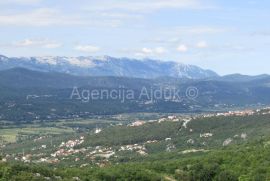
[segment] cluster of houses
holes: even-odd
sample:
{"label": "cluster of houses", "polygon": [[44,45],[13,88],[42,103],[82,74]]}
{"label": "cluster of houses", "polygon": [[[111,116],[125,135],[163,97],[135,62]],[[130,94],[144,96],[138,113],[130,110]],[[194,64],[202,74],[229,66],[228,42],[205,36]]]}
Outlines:
{"label": "cluster of houses", "polygon": [[244,110],[242,111],[231,111],[224,113],[217,113],[217,116],[249,116],[253,115],[258,111],[250,110]]}
{"label": "cluster of houses", "polygon": [[132,144],[134,145],[129,145],[121,146],[119,150],[120,151],[135,151],[141,155],[147,155],[147,151],[144,144],[142,145],[136,144]]}
{"label": "cluster of houses", "polygon": [[248,110],[234,111],[230,111],[221,113],[205,114],[201,117],[207,118],[208,117],[228,116],[251,116],[256,114],[260,114],[260,113],[264,115],[266,114],[270,114],[270,107],[268,107],[266,108],[254,110]]}
{"label": "cluster of houses", "polygon": [[147,123],[158,122],[158,123],[167,122],[165,121],[175,122],[184,121],[184,127],[186,127],[186,124],[193,119],[192,118],[191,116],[181,116],[181,117],[173,115],[171,115],[166,117],[165,117],[157,119],[158,120],[150,120],[148,121],[138,120],[134,122],[133,122],[127,126],[134,127],[136,127],[141,126]]}

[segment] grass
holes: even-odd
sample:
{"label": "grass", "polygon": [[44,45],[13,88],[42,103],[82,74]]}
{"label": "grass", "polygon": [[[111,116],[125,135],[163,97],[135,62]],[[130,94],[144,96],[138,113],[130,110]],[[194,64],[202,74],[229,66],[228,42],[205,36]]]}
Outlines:
{"label": "grass", "polygon": [[36,121],[32,123],[17,125],[11,122],[0,120],[0,141],[2,141],[6,143],[15,143],[16,141],[17,136],[22,135],[36,135],[40,136],[49,135],[62,135],[74,133],[75,131],[73,130],[74,126],[79,125],[77,126],[86,127],[92,125],[92,127],[96,127],[97,124],[108,124],[106,125],[121,123],[119,122],[123,122],[122,120],[112,119],[101,118],[101,119],[94,118],[92,119],[88,119],[66,120],[59,120],[46,122]]}
{"label": "grass", "polygon": [[16,141],[16,137],[19,135],[57,135],[69,133],[73,133],[74,132],[71,128],[65,127],[61,128],[49,127],[26,127],[24,128],[16,128],[4,129],[0,129],[0,136],[4,142],[11,143],[17,142]]}

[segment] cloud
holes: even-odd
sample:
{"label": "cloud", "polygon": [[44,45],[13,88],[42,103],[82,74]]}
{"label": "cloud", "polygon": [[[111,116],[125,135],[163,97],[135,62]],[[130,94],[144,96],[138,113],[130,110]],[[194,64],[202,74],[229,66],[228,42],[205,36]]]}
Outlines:
{"label": "cloud", "polygon": [[[221,34],[231,30],[220,27],[202,26],[185,26],[179,27],[164,28],[161,28],[153,30],[151,30],[153,35],[152,37],[146,37],[148,38],[142,40],[142,43],[148,43],[166,47],[175,47],[180,44],[182,44],[185,40],[185,42],[189,41],[193,41],[197,39],[200,40],[202,36],[206,37],[215,35],[219,36]],[[205,47],[207,43],[205,42],[198,42],[198,43],[194,45],[189,45],[193,47],[196,46],[197,48],[201,48]]]}
{"label": "cloud", "polygon": [[26,5],[37,4],[41,2],[43,0],[11,0],[5,1],[7,0],[1,0],[0,3],[1,4],[3,5],[8,4],[13,4]]}
{"label": "cloud", "polygon": [[198,48],[203,49],[208,47],[208,46],[207,42],[203,41],[201,41],[197,43],[196,46]]}
{"label": "cloud", "polygon": [[133,25],[137,25],[133,23],[133,22],[139,19],[147,18],[148,15],[163,10],[197,10],[213,8],[214,7],[209,5],[205,1],[203,4],[201,0],[138,0],[134,1],[130,0],[121,1],[117,0],[100,0],[93,2],[84,4],[82,7],[82,10],[89,13],[92,16],[94,16],[99,19],[100,17],[104,18],[108,18],[111,20],[118,21],[118,24],[122,24],[127,22]]}
{"label": "cloud", "polygon": [[[132,1],[128,0],[119,2],[119,0],[102,0],[89,3],[88,1],[78,0],[78,3],[73,2],[69,2],[69,6],[72,7],[72,11],[64,7],[55,6],[54,8],[46,8],[45,3],[42,3],[42,0],[20,0],[2,1],[0,0],[0,4],[13,5],[10,3],[23,4],[37,4],[39,5],[37,9],[6,7],[0,13],[0,26],[77,26],[96,26],[117,27],[125,23],[135,24],[132,22],[145,18],[146,14],[165,9],[197,9],[204,8],[206,3],[202,4],[200,0],[142,0]],[[11,9],[8,11],[5,9]]]}
{"label": "cloud", "polygon": [[206,27],[195,27],[186,29],[187,31],[188,32],[194,34],[208,34],[221,33],[226,31],[226,30],[222,28],[212,27],[208,27],[204,26]]}
{"label": "cloud", "polygon": [[263,31],[256,31],[249,34],[252,36],[266,36],[264,37],[270,36],[270,30],[267,30]]}
{"label": "cloud", "polygon": [[91,45],[79,45],[74,48],[75,50],[87,53],[95,53],[99,51],[100,51],[100,47]]}
{"label": "cloud", "polygon": [[43,48],[52,49],[57,48],[62,46],[62,44],[55,41],[53,41],[46,39],[38,39],[40,40],[36,39],[37,40],[31,39],[24,39],[24,40],[16,42],[15,42],[11,45],[18,47],[39,47]]}
{"label": "cloud", "polygon": [[26,27],[31,26],[39,27],[54,26],[98,26],[115,27],[119,26],[122,22],[121,14],[116,14],[114,18],[108,15],[104,14],[95,14],[97,13],[90,14],[79,12],[75,10],[71,13],[64,12],[59,9],[53,8],[38,8],[33,10],[21,12],[17,12],[16,10],[12,12],[6,13],[0,11],[0,26],[22,26]]}
{"label": "cloud", "polygon": [[158,47],[156,48],[155,48],[154,52],[157,54],[163,54],[167,52],[168,51],[164,48],[162,47]]}
{"label": "cloud", "polygon": [[228,31],[230,30],[220,27],[202,26],[181,26],[179,27],[174,27],[169,29],[161,30],[161,33],[163,30],[163,34],[167,34],[174,35],[172,34],[179,35],[199,35],[212,34],[216,34],[223,33]]}
{"label": "cloud", "polygon": [[153,53],[153,50],[148,48],[143,48],[142,51],[142,53],[146,54],[150,54]]}
{"label": "cloud", "polygon": [[90,11],[123,11],[128,12],[145,13],[149,13],[164,9],[196,9],[209,8],[209,6],[205,6],[205,4],[202,4],[201,1],[197,0],[149,0],[123,1],[119,2],[118,0],[102,0],[95,4],[91,3],[86,9]]}
{"label": "cloud", "polygon": [[177,47],[177,51],[184,53],[188,51],[188,47],[184,44],[182,44]]}
{"label": "cloud", "polygon": [[44,45],[44,48],[52,49],[57,48],[62,46],[62,44],[55,42],[50,42],[52,43],[48,43]]}
{"label": "cloud", "polygon": [[224,51],[233,52],[237,52],[241,53],[246,52],[250,52],[254,51],[254,47],[247,47],[246,45],[232,44],[225,44],[225,45],[218,47],[217,46],[217,50]]}
{"label": "cloud", "polygon": [[167,53],[167,50],[165,48],[161,47],[157,47],[155,48],[143,48],[135,53],[135,56],[144,57],[153,56],[157,56]]}
{"label": "cloud", "polygon": [[79,19],[81,18],[78,16],[73,16],[61,14],[60,10],[55,9],[45,8],[41,8],[28,12],[13,13],[6,15],[1,15],[0,13],[0,26],[6,25],[25,26],[49,26],[53,25],[57,26],[62,25],[80,25],[84,23],[86,23]]}

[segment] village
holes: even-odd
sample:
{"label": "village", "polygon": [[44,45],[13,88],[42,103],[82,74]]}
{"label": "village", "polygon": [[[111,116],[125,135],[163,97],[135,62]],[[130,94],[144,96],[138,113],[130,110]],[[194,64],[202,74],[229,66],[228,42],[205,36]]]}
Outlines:
{"label": "village", "polygon": [[[162,142],[166,145],[166,151],[169,152],[176,149],[171,137],[168,137],[162,140],[148,140],[142,143],[129,144],[125,145],[110,147],[102,145],[91,147],[82,147],[84,148],[77,147],[85,143],[85,136],[80,136],[79,138],[63,141],[57,145],[47,144],[41,144],[37,147],[30,148],[32,152],[25,152],[23,149],[22,152],[16,154],[12,153],[3,155],[2,160],[4,162],[12,160],[27,163],[35,163],[58,164],[62,162],[69,161],[74,163],[78,163],[81,167],[85,166],[91,163],[102,167],[110,162],[111,159],[116,158],[124,152],[128,152],[144,156],[149,155],[146,145],[151,144],[156,144]],[[253,110],[231,111],[222,113],[200,114],[195,116],[185,115],[177,116],[179,115],[170,115],[154,120],[147,120],[149,121],[139,120],[135,121],[127,125],[129,127],[139,127],[149,123],[156,123],[158,124],[166,122],[181,122],[182,126],[180,132],[184,129],[188,130],[191,134],[193,131],[188,125],[190,121],[196,120],[199,117],[207,118],[211,117],[246,116],[250,116],[256,114],[270,114],[270,107],[261,109]],[[235,139],[240,139],[245,140],[249,136],[243,132],[232,136],[224,140],[222,146],[228,146]],[[202,132],[198,134],[197,139],[202,139],[201,145],[206,145],[205,139],[208,139],[216,135],[211,132]],[[101,133],[104,129],[96,127],[91,133],[97,135]],[[49,138],[45,136],[42,136],[33,140],[36,144],[44,140]],[[197,141],[193,138],[185,140],[185,143],[192,146]],[[196,152],[196,148],[189,151],[183,149],[182,153]]]}

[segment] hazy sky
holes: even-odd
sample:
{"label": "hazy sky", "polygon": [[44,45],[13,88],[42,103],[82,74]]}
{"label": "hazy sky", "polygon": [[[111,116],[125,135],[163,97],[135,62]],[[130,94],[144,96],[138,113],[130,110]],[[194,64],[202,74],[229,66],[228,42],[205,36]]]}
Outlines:
{"label": "hazy sky", "polygon": [[170,60],[196,65],[214,70],[220,74],[238,73],[253,74],[270,73],[270,61],[269,57],[270,47],[270,0],[264,0],[9,0],[8,0],[0,0],[0,54],[11,56],[43,56],[47,55],[72,56],[88,55],[95,56],[109,55],[118,57],[143,58],[151,58],[160,59],[165,61]]}

